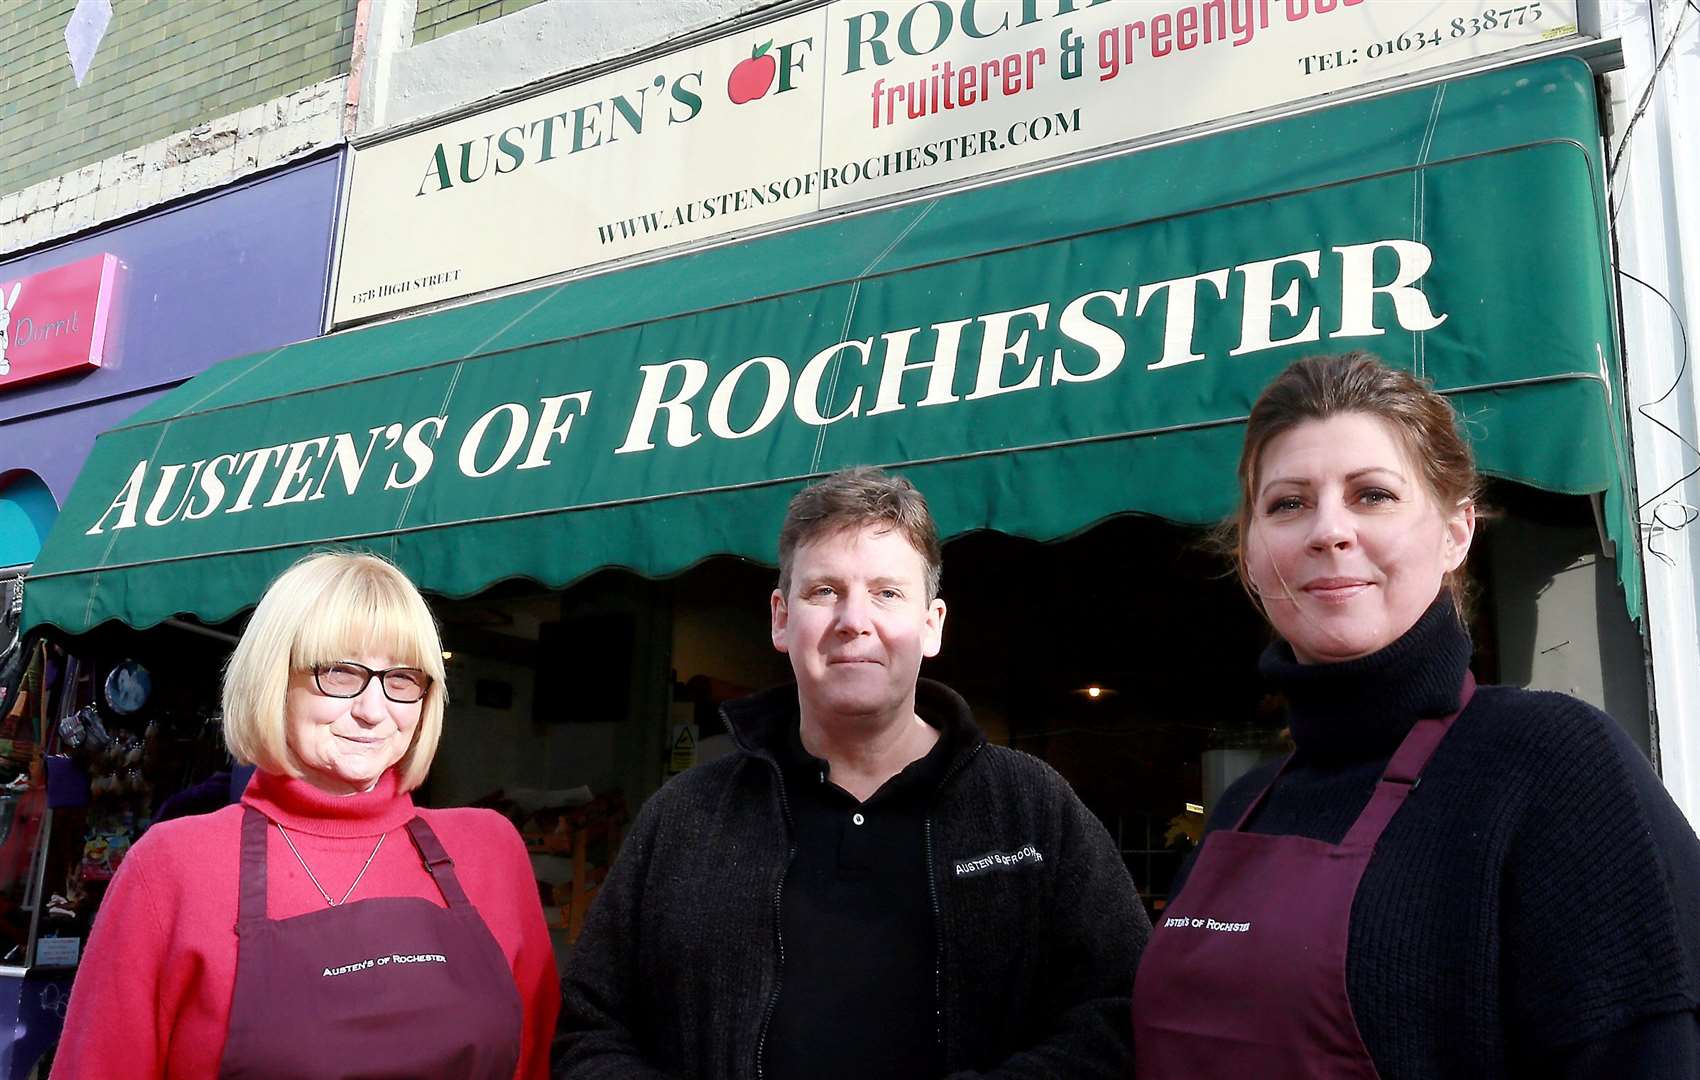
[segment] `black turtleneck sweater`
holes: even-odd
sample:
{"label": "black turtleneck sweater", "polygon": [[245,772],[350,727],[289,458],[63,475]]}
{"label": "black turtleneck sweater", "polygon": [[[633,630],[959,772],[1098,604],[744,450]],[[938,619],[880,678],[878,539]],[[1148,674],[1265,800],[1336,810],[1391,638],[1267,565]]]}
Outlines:
{"label": "black turtleneck sweater", "polygon": [[[1455,723],[1375,849],[1353,902],[1347,960],[1347,993],[1366,1046],[1383,1080],[1467,1078],[1700,1078],[1700,842],[1640,753],[1613,720],[1585,703],[1557,694],[1484,685]],[[1288,698],[1295,759],[1248,826],[1251,832],[1340,842],[1368,800],[1389,758],[1416,720],[1453,712],[1472,646],[1443,595],[1405,636],[1374,655],[1339,664],[1300,665],[1284,643],[1270,647],[1259,662],[1263,676]],[[1229,788],[1212,811],[1208,829],[1230,828],[1280,768],[1277,763],[1258,768]]]}

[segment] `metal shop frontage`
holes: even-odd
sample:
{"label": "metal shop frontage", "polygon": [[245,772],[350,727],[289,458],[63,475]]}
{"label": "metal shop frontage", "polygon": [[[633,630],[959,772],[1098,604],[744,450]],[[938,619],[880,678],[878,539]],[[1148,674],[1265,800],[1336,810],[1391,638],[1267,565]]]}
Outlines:
{"label": "metal shop frontage", "polygon": [[[1263,383],[1297,356],[1365,347],[1431,377],[1463,413],[1500,512],[1472,557],[1486,588],[1476,632],[1485,679],[1541,683],[1547,619],[1586,622],[1597,638],[1571,650],[1572,686],[1630,656],[1627,682],[1585,688],[1645,740],[1637,539],[1629,515],[1620,368],[1611,303],[1592,74],[1577,60],[1549,59],[674,257],[247,356],[209,370],[101,437],[27,583],[26,621],[58,635],[139,634],[171,618],[234,631],[273,575],[324,543],[364,546],[392,558],[430,594],[445,631],[453,700],[426,803],[495,805],[521,826],[562,943],[571,938],[628,813],[672,773],[727,749],[715,704],[788,677],[767,630],[777,530],[787,500],[808,478],[857,462],[900,468],[927,494],[945,537],[946,647],[927,672],[961,689],[990,735],[1055,763],[1120,839],[1135,880],[1156,910],[1214,795],[1238,772],[1281,746],[1280,703],[1264,699],[1253,668],[1268,633],[1201,535],[1231,508],[1241,423]],[[1553,610],[1555,582],[1584,565],[1589,586]]]}

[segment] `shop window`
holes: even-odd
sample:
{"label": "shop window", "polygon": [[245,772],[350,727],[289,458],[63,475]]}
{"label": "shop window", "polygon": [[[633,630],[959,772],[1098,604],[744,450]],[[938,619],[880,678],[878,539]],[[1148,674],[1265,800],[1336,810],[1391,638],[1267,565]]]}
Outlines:
{"label": "shop window", "polygon": [[[42,766],[35,751],[41,744],[47,704],[43,700],[43,658],[8,634],[6,657],[0,664],[11,677],[6,681],[4,702],[0,702],[0,966],[21,969],[29,964],[31,934],[40,898],[31,872],[38,858],[47,814],[47,791]],[[15,593],[16,581],[5,582],[5,593]]]}
{"label": "shop window", "polygon": [[0,662],[0,682],[8,692],[0,714],[0,965],[48,978],[75,968],[107,885],[136,840],[155,820],[219,808],[231,800],[230,770],[218,714],[218,674],[228,653],[228,641],[164,629],[151,634],[111,628],[77,642],[75,651],[56,641],[32,641],[25,645],[22,671]]}
{"label": "shop window", "polygon": [[450,691],[443,735],[429,781],[415,797],[430,806],[475,805],[495,809],[509,818],[524,837],[560,963],[578,932],[591,899],[618,851],[629,810],[661,782],[669,617],[665,585],[611,570],[560,593],[513,581],[466,600],[437,599],[432,603],[442,628]]}

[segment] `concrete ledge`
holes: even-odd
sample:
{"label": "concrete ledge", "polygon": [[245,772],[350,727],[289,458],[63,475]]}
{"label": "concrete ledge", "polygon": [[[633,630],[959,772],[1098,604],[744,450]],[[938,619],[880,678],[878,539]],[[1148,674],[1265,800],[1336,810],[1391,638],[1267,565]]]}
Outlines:
{"label": "concrete ledge", "polygon": [[253,173],[279,165],[343,141],[343,108],[347,77],[338,77],[124,152],[0,198],[0,256],[68,236],[187,195],[212,190]]}

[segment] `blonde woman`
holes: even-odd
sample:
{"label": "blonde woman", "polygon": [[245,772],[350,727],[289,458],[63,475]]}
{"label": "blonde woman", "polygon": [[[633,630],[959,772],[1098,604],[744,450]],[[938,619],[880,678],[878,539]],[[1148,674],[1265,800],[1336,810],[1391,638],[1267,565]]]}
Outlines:
{"label": "blonde woman", "polygon": [[490,810],[416,808],[409,794],[425,780],[438,744],[446,695],[438,630],[418,591],[394,566],[374,556],[332,552],[302,559],[267,589],[228,665],[223,696],[226,739],[233,756],[258,768],[240,803],[215,813],[159,823],[133,848],[108,890],[74,987],[53,1077],[436,1077],[505,1079],[543,1076],[559,998],[550,943],[524,846],[510,824]]}

